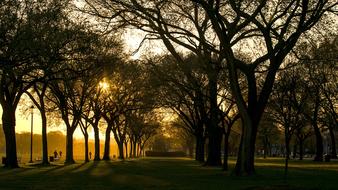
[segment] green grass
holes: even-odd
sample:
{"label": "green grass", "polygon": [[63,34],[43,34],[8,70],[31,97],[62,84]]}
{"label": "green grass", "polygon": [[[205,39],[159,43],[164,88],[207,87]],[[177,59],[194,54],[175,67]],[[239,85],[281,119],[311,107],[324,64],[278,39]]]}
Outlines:
{"label": "green grass", "polygon": [[[220,168],[204,167],[192,160],[183,158],[179,159],[153,158],[144,158],[137,160],[102,162],[91,162],[86,164],[80,163],[65,166],[61,164],[45,167],[25,165],[17,169],[11,169],[0,168],[0,190],[13,189],[35,190],[50,189],[58,189],[62,190],[73,189],[101,189],[99,190],[111,189],[116,190],[121,189],[125,190],[132,189],[161,189],[184,190],[207,189],[295,189],[338,189],[338,161],[326,163],[316,163],[312,161],[291,161],[288,181],[284,180],[283,159],[256,159],[256,165],[257,175],[250,177],[236,177],[231,175],[231,172],[223,172]],[[230,167],[234,168],[234,160],[230,160]]]}

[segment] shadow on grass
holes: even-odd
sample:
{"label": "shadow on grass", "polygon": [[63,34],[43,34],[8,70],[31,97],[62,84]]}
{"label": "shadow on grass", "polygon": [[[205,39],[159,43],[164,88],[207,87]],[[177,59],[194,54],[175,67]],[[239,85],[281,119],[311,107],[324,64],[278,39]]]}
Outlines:
{"label": "shadow on grass", "polygon": [[277,185],[273,186],[268,186],[264,187],[260,186],[255,186],[243,189],[244,190],[320,190],[317,188],[313,188],[305,189],[297,187],[292,187],[288,185]]}
{"label": "shadow on grass", "polygon": [[[189,159],[142,158],[137,160],[117,161],[102,161],[45,167],[36,166],[28,169],[22,168],[15,171],[30,171],[18,174],[14,172],[10,173],[5,173],[8,171],[0,170],[0,189],[34,189],[38,190],[47,189],[60,189],[64,190],[71,189],[112,189],[116,190],[123,189],[175,189],[180,190],[211,189],[241,189],[254,190],[259,189],[268,190],[272,189],[283,190],[306,189],[335,189],[338,185],[335,180],[338,176],[336,171],[321,169],[308,169],[307,166],[313,164],[310,162],[303,163],[297,168],[290,168],[289,179],[285,182],[283,178],[282,160],[259,160],[257,167],[257,175],[250,177],[237,177],[229,175],[231,171],[227,172],[223,172],[221,168],[209,167],[202,167],[200,163]],[[229,167],[234,168],[233,163]]]}

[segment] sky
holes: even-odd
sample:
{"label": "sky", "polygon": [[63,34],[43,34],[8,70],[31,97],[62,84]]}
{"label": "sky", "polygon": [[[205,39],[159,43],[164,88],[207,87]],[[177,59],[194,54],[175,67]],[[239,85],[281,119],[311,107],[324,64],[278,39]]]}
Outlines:
{"label": "sky", "polygon": [[[20,133],[29,132],[31,131],[31,116],[30,111],[26,112],[22,111],[27,107],[29,107],[34,104],[29,100],[28,100],[26,96],[23,96],[22,99],[27,99],[27,101],[20,101],[19,105],[16,111],[16,133]],[[33,109],[33,133],[36,134],[41,134],[42,128],[41,116],[37,108]],[[47,128],[47,132],[56,131],[60,131],[64,133],[65,133],[66,129],[66,128],[61,122],[61,126],[48,126]],[[83,135],[79,127],[78,127],[74,133],[74,138],[78,139],[82,139]],[[94,139],[94,134],[92,129],[91,127],[88,129],[89,133],[89,137],[90,139]],[[104,134],[105,133],[101,132],[100,136],[100,140],[104,138]],[[1,117],[3,111],[1,105],[0,107],[0,113]],[[2,120],[0,120],[0,123],[2,123]]]}
{"label": "sky", "polygon": [[[155,55],[163,54],[167,51],[164,45],[159,40],[153,41],[155,40],[150,41],[148,40],[143,43],[141,49],[139,46],[145,36],[145,32],[135,29],[126,29],[122,36],[126,48],[123,49],[129,54],[131,59],[134,60],[150,55],[154,56]],[[16,133],[31,132],[31,119],[30,110],[26,111],[25,114],[23,113],[26,108],[26,110],[33,104],[25,94],[23,96],[16,111]],[[35,108],[33,112],[33,134],[41,134],[41,117],[39,111]],[[66,131],[66,127],[62,124],[59,126],[47,126],[47,132],[54,131],[62,131],[64,134]],[[74,138],[81,139],[83,138],[83,135],[79,127],[78,127],[74,133]],[[94,139],[94,133],[92,128],[88,128],[90,139]],[[100,139],[104,139],[105,134],[103,129],[100,134]],[[172,120],[172,114],[168,113],[166,120]],[[2,108],[0,105],[0,115],[2,115]],[[135,52],[138,48],[140,51]],[[82,3],[79,1],[80,5]],[[1,119],[0,123],[2,123]]]}
{"label": "sky", "polygon": [[[122,36],[126,46],[125,51],[130,54],[130,58],[134,60],[142,57],[143,56],[158,54],[162,54],[167,51],[164,46],[158,41],[146,41],[139,50],[139,51],[134,54],[133,53],[138,49],[141,42],[145,35],[145,33],[141,31],[134,29],[127,29]],[[31,132],[31,120],[30,109],[24,113],[23,110],[27,109],[33,104],[26,95],[23,95],[16,111],[16,133]],[[33,134],[41,134],[41,117],[39,111],[35,108],[33,112]],[[65,134],[66,128],[62,123],[60,126],[48,126],[47,132],[54,131],[61,131]],[[74,138],[83,138],[83,135],[79,127],[74,133]],[[90,139],[94,139],[93,131],[92,128],[89,128]],[[104,136],[104,129],[100,135],[101,140]],[[0,115],[2,116],[3,109],[0,105]],[[81,4],[81,0],[77,2]],[[2,123],[2,120],[0,120],[0,123]]]}
{"label": "sky", "polygon": [[[26,132],[30,132],[31,128],[31,118],[30,111],[26,112],[26,114],[23,113],[25,109],[29,108],[34,103],[24,94],[16,111],[16,132],[19,133]],[[144,36],[141,32],[137,32],[137,30],[128,30],[124,33],[123,37],[125,41],[125,45],[129,48],[126,48],[127,53],[131,53],[135,51],[139,46]],[[151,53],[159,54],[164,52],[165,50],[157,43],[153,46],[148,43],[145,43],[143,48],[140,49],[140,51],[133,55],[131,55],[131,59],[139,59],[143,54],[148,53],[150,47],[152,47]],[[41,116],[38,110],[35,108],[33,112],[33,133],[37,134],[41,134]],[[59,126],[55,126],[49,127],[48,126],[47,131],[56,131],[58,130],[64,132],[66,131],[66,127],[63,125]],[[79,128],[74,132],[74,138],[83,138],[83,134]],[[91,127],[90,130],[90,138],[93,139],[93,132]],[[0,115],[2,115],[2,108],[0,105]],[[102,131],[102,135],[104,138],[104,134]],[[0,120],[0,123],[2,123],[2,120]]]}

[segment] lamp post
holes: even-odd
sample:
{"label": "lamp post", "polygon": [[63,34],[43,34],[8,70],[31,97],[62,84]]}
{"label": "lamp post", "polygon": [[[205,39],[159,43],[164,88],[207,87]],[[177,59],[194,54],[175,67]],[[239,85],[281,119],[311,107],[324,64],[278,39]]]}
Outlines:
{"label": "lamp post", "polygon": [[29,163],[33,163],[32,157],[33,151],[33,111],[34,107],[33,105],[30,107],[31,111],[31,137],[30,152],[30,159]]}

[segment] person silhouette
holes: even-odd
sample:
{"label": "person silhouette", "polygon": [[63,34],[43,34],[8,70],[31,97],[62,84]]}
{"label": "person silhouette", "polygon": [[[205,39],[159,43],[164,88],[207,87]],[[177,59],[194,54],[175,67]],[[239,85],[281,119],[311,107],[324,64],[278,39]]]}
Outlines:
{"label": "person silhouette", "polygon": [[60,159],[62,156],[62,151],[60,149],[59,153]]}
{"label": "person silhouette", "polygon": [[90,151],[89,154],[89,159],[91,160],[92,153]]}
{"label": "person silhouette", "polygon": [[56,150],[54,152],[54,158],[57,158],[58,156],[58,154]]}

